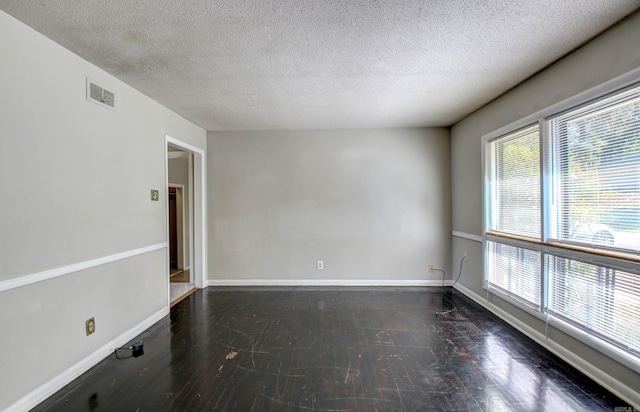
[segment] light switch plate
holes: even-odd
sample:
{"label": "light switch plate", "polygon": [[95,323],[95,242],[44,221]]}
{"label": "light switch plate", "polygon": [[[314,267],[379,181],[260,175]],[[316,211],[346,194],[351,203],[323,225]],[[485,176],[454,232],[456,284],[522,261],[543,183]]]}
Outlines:
{"label": "light switch plate", "polygon": [[158,201],[159,199],[159,191],[157,190],[151,190],[151,201]]}

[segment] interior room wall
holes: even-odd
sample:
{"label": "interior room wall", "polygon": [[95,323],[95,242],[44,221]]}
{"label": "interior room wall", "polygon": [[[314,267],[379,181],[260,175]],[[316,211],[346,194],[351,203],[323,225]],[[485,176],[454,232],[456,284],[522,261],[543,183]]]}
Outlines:
{"label": "interior room wall", "polygon": [[[166,229],[166,193],[165,133],[183,139],[191,145],[206,148],[206,132],[4,13],[0,11],[0,124],[3,148],[0,152],[0,183],[8,201],[0,202],[0,329],[0,410],[26,410],[60,387],[168,312]],[[116,93],[116,110],[110,110],[86,100],[86,77]],[[95,316],[96,332],[89,336],[85,335],[85,320]],[[151,201],[151,189],[159,189],[161,201]]]}
{"label": "interior room wall", "polygon": [[483,201],[482,136],[594,88],[599,87],[620,76],[627,75],[635,70],[640,81],[640,49],[637,44],[640,37],[640,14],[636,13],[581,48],[453,126],[451,131],[452,203],[452,222],[454,234],[452,244],[452,258],[455,266],[466,251],[469,255],[459,284],[463,291],[491,308],[536,338],[542,338],[543,343],[606,386],[636,405],[640,405],[640,376],[631,370],[557,330],[550,330],[549,339],[544,339],[545,324],[495,296],[490,303],[486,303],[486,291],[482,287],[483,271],[483,258],[481,238],[483,227]]}
{"label": "interior room wall", "polygon": [[190,244],[189,240],[191,235],[189,232],[189,216],[191,208],[191,200],[189,188],[189,162],[187,158],[168,159],[168,178],[170,184],[177,184],[183,186],[183,202],[184,224],[183,228],[185,241],[183,242],[184,254],[184,269],[188,269],[190,266]]}
{"label": "interior room wall", "polygon": [[[386,130],[245,132],[208,132],[208,190],[210,259],[209,284],[246,284],[389,285],[440,284],[442,274],[428,271],[430,263],[449,272],[450,252],[450,154],[448,129],[392,129]],[[324,261],[324,270],[318,270],[316,261]]]}

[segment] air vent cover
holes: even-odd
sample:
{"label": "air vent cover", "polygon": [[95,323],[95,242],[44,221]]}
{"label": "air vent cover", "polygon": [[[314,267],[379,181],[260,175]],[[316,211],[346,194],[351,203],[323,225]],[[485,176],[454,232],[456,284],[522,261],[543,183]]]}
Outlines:
{"label": "air vent cover", "polygon": [[111,109],[115,109],[115,96],[114,92],[108,90],[88,78],[87,79],[87,100]]}

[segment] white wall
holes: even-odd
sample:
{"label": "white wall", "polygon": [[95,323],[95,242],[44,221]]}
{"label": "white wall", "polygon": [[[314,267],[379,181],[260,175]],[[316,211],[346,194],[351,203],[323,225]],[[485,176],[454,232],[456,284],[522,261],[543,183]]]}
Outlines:
{"label": "white wall", "polygon": [[[150,189],[159,189],[161,200],[166,198],[165,133],[201,148],[206,148],[206,132],[7,15],[0,11],[0,127],[2,138],[0,154],[0,182],[4,195],[0,207],[0,338],[0,410],[10,407],[26,408],[50,393],[52,382],[62,383],[131,337],[131,333],[167,312],[166,201],[150,202]],[[85,100],[86,76],[116,92],[117,110],[111,111]],[[84,321],[92,316],[96,318],[96,333],[85,337]],[[69,265],[90,266],[101,258],[110,263],[87,269]],[[48,276],[72,272],[44,281]]]}
{"label": "white wall", "polygon": [[[402,129],[394,130],[254,132],[208,132],[208,187],[210,259],[209,284],[421,284],[441,282],[441,274],[428,272],[429,263],[448,270],[450,259],[450,170],[449,132],[445,129]],[[317,260],[324,260],[324,271],[317,270]]]}
{"label": "white wall", "polygon": [[[468,238],[482,236],[482,213],[483,209],[482,180],[482,136],[596,87],[600,87],[611,80],[640,68],[640,14],[636,13],[591,42],[452,127],[451,131],[453,230],[467,237],[453,236],[452,258],[456,266],[465,251],[469,254],[460,283],[465,292],[483,302],[487,293],[482,287],[483,266],[482,243]],[[542,339],[543,343],[606,386],[636,405],[640,405],[640,376],[636,373],[594,350],[554,329],[550,331],[549,339],[544,338],[545,324],[496,297],[487,305],[516,324],[523,330],[529,331],[531,336]],[[640,71],[636,71],[637,75],[631,76],[640,82]]]}

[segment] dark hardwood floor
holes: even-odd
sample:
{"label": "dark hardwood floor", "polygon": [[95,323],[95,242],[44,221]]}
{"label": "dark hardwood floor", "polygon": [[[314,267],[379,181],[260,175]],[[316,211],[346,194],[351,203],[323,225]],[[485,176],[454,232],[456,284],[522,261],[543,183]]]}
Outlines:
{"label": "dark hardwood floor", "polygon": [[37,407],[37,411],[440,411],[575,411],[611,410],[629,406],[456,291],[453,299],[459,311],[436,318],[435,313],[443,308],[441,288],[368,288],[364,289],[270,288],[210,288],[194,293],[171,309],[171,314],[132,341],[144,340],[144,355],[136,358],[117,359],[112,355]]}

